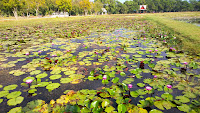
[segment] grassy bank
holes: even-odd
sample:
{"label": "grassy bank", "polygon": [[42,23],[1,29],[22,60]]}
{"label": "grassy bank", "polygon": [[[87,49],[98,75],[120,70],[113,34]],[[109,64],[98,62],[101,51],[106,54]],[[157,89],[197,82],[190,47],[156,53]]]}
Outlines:
{"label": "grassy bank", "polygon": [[161,27],[166,30],[173,32],[177,38],[178,37],[182,42],[182,46],[184,51],[188,51],[193,53],[198,54],[200,53],[200,27],[187,23],[174,20],[173,20],[166,16],[169,14],[165,14],[165,16],[158,16],[161,14],[157,14],[153,15],[145,15],[146,19],[151,22]]}

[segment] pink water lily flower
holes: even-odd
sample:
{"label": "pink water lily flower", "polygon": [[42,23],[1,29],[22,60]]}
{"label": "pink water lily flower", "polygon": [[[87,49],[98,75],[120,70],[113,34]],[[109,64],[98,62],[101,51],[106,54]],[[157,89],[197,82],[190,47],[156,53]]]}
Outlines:
{"label": "pink water lily flower", "polygon": [[149,50],[149,52],[152,52],[152,50]]}
{"label": "pink water lily flower", "polygon": [[107,78],[105,74],[103,77],[103,80],[106,80]]}
{"label": "pink water lily flower", "polygon": [[150,91],[152,89],[149,85],[148,87],[147,85],[146,90]]}
{"label": "pink water lily flower", "polygon": [[31,79],[29,79],[25,81],[27,82],[25,83],[29,84],[33,82],[33,80]]}
{"label": "pink water lily flower", "polygon": [[58,55],[52,55],[52,57],[56,57]]}
{"label": "pink water lily flower", "polygon": [[155,49],[156,52],[159,50]]}
{"label": "pink water lily flower", "polygon": [[28,53],[24,54],[27,56],[30,54]]}
{"label": "pink water lily flower", "polygon": [[95,52],[93,53],[98,54],[98,52]]}
{"label": "pink water lily flower", "polygon": [[156,74],[155,76],[154,74],[154,78],[157,78]]}
{"label": "pink water lily flower", "polygon": [[128,84],[128,88],[132,88],[132,84]]}
{"label": "pink water lily flower", "polygon": [[171,89],[173,87],[171,85],[167,85],[167,88]]}
{"label": "pink water lily flower", "polygon": [[145,36],[144,39],[145,40],[146,40]]}
{"label": "pink water lily flower", "polygon": [[38,51],[38,53],[41,53],[43,51]]}
{"label": "pink water lily flower", "polygon": [[186,65],[189,63],[185,62],[183,63]]}
{"label": "pink water lily flower", "polygon": [[53,42],[52,45],[55,45]]}

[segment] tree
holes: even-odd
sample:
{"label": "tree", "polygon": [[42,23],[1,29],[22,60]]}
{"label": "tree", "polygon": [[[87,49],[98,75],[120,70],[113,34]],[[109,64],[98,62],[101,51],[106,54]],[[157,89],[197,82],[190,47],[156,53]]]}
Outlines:
{"label": "tree", "polygon": [[22,2],[19,0],[2,0],[2,6],[3,6],[8,9],[12,10],[13,13],[16,19],[18,19],[18,14],[17,13],[18,9],[22,6]]}
{"label": "tree", "polygon": [[31,5],[34,9],[36,12],[36,16],[38,16],[38,12],[40,7],[45,4],[45,0],[30,0],[31,4]]}
{"label": "tree", "polygon": [[79,2],[81,8],[84,10],[85,14],[86,16],[87,14],[89,9],[90,11],[91,7],[91,2],[90,4],[89,0],[83,0]]}
{"label": "tree", "polygon": [[98,0],[94,2],[93,9],[96,15],[98,12],[101,12],[101,8],[103,8],[103,4]]}
{"label": "tree", "polygon": [[60,10],[66,12],[71,12],[72,8],[72,0],[56,0],[56,3]]}

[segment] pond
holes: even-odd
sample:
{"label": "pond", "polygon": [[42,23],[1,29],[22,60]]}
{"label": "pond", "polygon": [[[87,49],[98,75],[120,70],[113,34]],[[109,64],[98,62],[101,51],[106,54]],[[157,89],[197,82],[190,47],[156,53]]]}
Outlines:
{"label": "pond", "polygon": [[[58,29],[47,28],[54,25],[44,26],[18,28],[20,31],[10,30],[2,30],[1,39],[1,60],[0,81],[1,85],[0,98],[1,112],[7,112],[12,109],[23,107],[23,112],[33,111],[37,111],[39,105],[42,108],[38,112],[45,108],[44,106],[37,104],[29,103],[39,99],[52,104],[52,99],[57,101],[55,105],[63,105],[62,97],[58,99],[61,95],[65,94],[69,95],[69,99],[64,98],[65,103],[69,104],[67,111],[72,113],[75,109],[81,109],[86,113],[85,109],[95,111],[117,111],[134,111],[136,106],[142,110],[147,110],[152,112],[156,109],[165,113],[180,113],[183,111],[195,111],[199,103],[199,87],[198,78],[200,77],[199,62],[199,58],[191,56],[183,52],[176,49],[176,45],[169,45],[166,43],[176,43],[177,39],[168,33],[163,34],[155,32],[156,36],[152,38],[151,25],[144,21],[139,21],[122,18],[118,19],[110,19],[105,22],[92,20],[96,24],[94,30],[88,28],[91,32],[86,32],[85,30],[73,32],[63,32],[67,29],[62,24],[58,24]],[[102,104],[103,108],[97,109],[102,105],[96,104],[92,107],[95,102]],[[87,99],[91,100],[86,104],[91,104],[89,108],[85,103]],[[25,81],[30,79],[34,81],[29,84]],[[150,27],[144,28],[145,24]],[[119,27],[109,27],[111,25]],[[72,96],[69,94],[73,90]],[[110,105],[103,104],[104,103],[110,103]],[[92,21],[86,21],[87,24]],[[75,38],[72,37],[75,33]],[[15,39],[10,38],[15,36]],[[56,39],[54,36],[56,33]],[[61,37],[66,36],[66,38]],[[126,110],[124,108],[126,105]]]}
{"label": "pond", "polygon": [[189,19],[174,19],[177,20],[182,21],[193,24],[200,27],[200,18],[191,18]]}

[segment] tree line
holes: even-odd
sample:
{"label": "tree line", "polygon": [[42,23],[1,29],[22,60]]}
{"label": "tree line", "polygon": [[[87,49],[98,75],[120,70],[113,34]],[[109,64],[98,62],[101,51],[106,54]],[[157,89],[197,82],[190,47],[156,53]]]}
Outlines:
{"label": "tree line", "polygon": [[147,5],[147,12],[170,12],[191,11],[200,11],[200,0],[188,0],[190,1],[184,0],[186,1],[180,0],[134,0],[126,1],[122,3],[117,0],[96,0],[93,2],[88,1],[90,0],[0,0],[0,15],[3,16],[15,16],[16,18],[19,16],[28,16],[32,15],[36,16],[41,15],[43,16],[52,14],[54,12],[67,12],[71,15],[81,15],[94,14],[98,14],[102,13],[102,9],[100,8],[105,8],[108,12],[110,14],[121,14],[134,13],[138,13],[139,11],[139,5]]}

